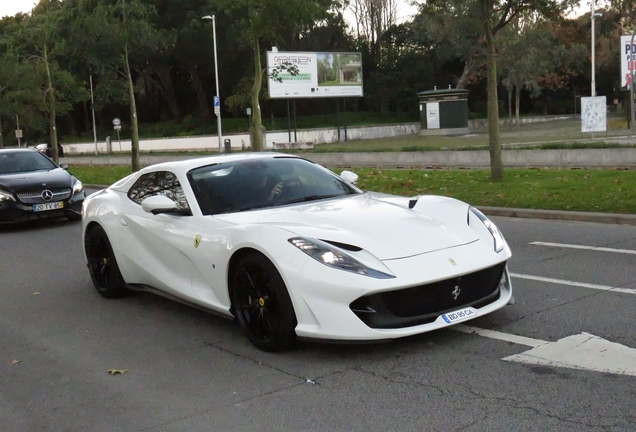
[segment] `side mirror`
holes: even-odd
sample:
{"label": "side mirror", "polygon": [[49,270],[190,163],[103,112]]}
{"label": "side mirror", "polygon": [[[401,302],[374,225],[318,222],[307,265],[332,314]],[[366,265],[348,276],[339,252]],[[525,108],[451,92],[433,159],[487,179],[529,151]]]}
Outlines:
{"label": "side mirror", "polygon": [[61,168],[65,170],[69,169],[68,168],[68,164],[67,163],[63,163],[59,165],[60,167]]}
{"label": "side mirror", "polygon": [[172,200],[162,195],[156,195],[145,199],[141,203],[142,209],[146,212],[156,215],[156,214],[173,212],[177,209],[177,204]]}
{"label": "side mirror", "polygon": [[340,175],[341,178],[348,182],[355,185],[358,180],[359,176],[356,174],[350,171],[346,170],[344,170]]}

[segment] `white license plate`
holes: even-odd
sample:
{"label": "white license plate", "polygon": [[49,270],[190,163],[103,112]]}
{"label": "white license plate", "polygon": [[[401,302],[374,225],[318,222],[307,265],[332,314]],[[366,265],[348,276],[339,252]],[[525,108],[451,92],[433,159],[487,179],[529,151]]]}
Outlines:
{"label": "white license plate", "polygon": [[462,309],[442,315],[442,318],[448,323],[455,323],[478,316],[476,312],[471,306],[466,308]]}
{"label": "white license plate", "polygon": [[63,202],[56,202],[52,203],[38,204],[33,205],[33,211],[36,212],[45,211],[64,208],[63,207]]}

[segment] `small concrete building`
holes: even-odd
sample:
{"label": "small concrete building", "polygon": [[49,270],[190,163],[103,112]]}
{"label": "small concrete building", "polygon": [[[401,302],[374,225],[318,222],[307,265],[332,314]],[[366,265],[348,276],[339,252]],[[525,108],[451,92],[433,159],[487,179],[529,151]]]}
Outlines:
{"label": "small concrete building", "polygon": [[462,89],[450,89],[438,90],[425,91],[418,93],[420,113],[420,119],[421,127],[419,135],[423,136],[432,135],[462,135],[470,133],[468,125],[468,108],[467,104],[468,90]]}

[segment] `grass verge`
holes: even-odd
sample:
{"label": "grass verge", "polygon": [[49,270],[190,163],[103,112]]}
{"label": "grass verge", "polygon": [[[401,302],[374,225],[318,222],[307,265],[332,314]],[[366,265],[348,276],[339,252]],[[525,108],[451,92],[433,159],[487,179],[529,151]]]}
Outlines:
{"label": "grass verge", "polygon": [[[491,182],[489,170],[460,170],[450,169],[428,170],[403,170],[364,168],[353,169],[360,177],[358,184],[362,189],[406,196],[429,194],[450,196],[477,206],[487,206],[610,213],[636,214],[636,171],[611,169],[601,170],[572,169],[568,170],[550,169],[506,169],[503,182]],[[86,184],[110,184],[132,172],[129,166],[79,166],[72,166],[69,170]]]}

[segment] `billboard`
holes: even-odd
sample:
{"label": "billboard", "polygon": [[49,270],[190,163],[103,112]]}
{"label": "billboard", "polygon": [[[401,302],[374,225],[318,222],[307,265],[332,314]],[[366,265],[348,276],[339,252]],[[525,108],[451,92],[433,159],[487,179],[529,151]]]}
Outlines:
{"label": "billboard", "polygon": [[634,46],[631,45],[632,37],[631,35],[627,36],[623,35],[621,38],[620,48],[621,46],[621,87],[629,86],[631,82],[631,74],[633,69],[635,75],[636,75],[636,70],[634,70],[634,66],[636,65],[636,37],[634,40]]}
{"label": "billboard", "polygon": [[[313,98],[336,97],[363,97],[362,68],[362,60],[361,53],[311,52],[271,52],[267,52],[268,77],[268,90],[271,98]],[[280,70],[281,65],[293,65],[297,67],[298,73],[293,75],[286,70]],[[274,69],[278,69],[280,82],[271,77],[271,73]]]}

